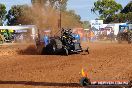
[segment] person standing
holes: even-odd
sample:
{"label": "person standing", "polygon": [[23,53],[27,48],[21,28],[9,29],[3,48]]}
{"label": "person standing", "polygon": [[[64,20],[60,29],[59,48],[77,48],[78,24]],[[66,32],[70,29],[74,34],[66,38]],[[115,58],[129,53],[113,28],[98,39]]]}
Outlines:
{"label": "person standing", "polygon": [[115,40],[114,34],[114,30],[111,30],[110,35],[110,37],[111,41]]}
{"label": "person standing", "polygon": [[46,35],[44,35],[43,39],[44,43],[45,48],[49,43],[49,37]]}

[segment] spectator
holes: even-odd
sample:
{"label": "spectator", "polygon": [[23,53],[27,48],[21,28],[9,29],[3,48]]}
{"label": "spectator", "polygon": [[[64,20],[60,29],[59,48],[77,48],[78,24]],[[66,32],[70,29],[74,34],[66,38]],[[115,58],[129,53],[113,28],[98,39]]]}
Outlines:
{"label": "spectator", "polygon": [[94,41],[94,36],[95,36],[93,31],[90,32],[91,40],[92,41]]}
{"label": "spectator", "polygon": [[49,38],[46,34],[43,39],[44,40],[44,44],[46,47],[49,43]]}
{"label": "spectator", "polygon": [[111,41],[115,40],[114,35],[114,31],[113,29],[110,33],[110,39]]}

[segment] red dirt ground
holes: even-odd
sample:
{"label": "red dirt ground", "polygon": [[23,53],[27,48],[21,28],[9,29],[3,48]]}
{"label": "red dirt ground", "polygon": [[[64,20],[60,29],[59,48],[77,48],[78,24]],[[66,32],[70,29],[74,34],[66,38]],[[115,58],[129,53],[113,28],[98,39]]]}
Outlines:
{"label": "red dirt ground", "polygon": [[[106,43],[89,43],[90,50],[90,54],[89,55],[77,54],[67,56],[53,55],[47,56],[49,55],[40,56],[42,55],[18,55],[18,46],[17,48],[11,47],[5,48],[7,49],[1,47],[0,66],[0,88],[74,88],[78,87],[79,88],[79,80],[81,76],[80,72],[82,68],[86,69],[88,73],[88,77],[93,81],[94,80],[129,80],[132,76],[132,44],[126,44]],[[32,52],[35,50],[31,50]],[[86,44],[87,43],[83,44],[86,45]],[[7,53],[5,54],[2,53]]]}

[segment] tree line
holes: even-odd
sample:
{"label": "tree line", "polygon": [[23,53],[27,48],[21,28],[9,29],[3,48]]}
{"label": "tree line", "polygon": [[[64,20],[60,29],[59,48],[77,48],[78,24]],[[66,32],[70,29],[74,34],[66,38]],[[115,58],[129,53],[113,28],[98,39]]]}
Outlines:
{"label": "tree line", "polygon": [[[40,28],[53,28],[57,29],[59,20],[60,20],[60,11],[61,9],[62,19],[62,27],[82,27],[83,21],[82,23],[80,15],[76,14],[74,10],[67,10],[67,1],[69,0],[63,0],[60,2],[59,2],[60,0],[43,0],[43,2],[43,4],[41,1],[40,2],[36,3],[34,3],[35,0],[33,0],[32,1],[32,6],[26,5],[13,5],[8,12],[7,10],[6,12],[6,6],[4,4],[0,4],[0,25],[2,25],[6,22],[7,25],[20,25],[18,24],[25,25],[36,25]],[[35,1],[40,1],[39,0],[37,0]]]}
{"label": "tree line", "polygon": [[117,3],[115,0],[99,0],[95,2],[94,1],[94,6],[91,10],[92,12],[100,16],[99,17],[99,18],[96,19],[103,19],[105,23],[116,23],[127,22],[132,23],[132,1],[131,1],[123,8],[121,4]]}
{"label": "tree line", "polygon": [[[4,4],[0,4],[0,25],[2,25],[5,23],[8,25],[17,25],[22,24],[20,25],[32,24],[36,24],[41,27],[50,27],[54,28],[58,26],[59,12],[61,9],[62,17],[62,26],[65,27],[81,27],[88,28],[89,26],[89,22],[87,21],[81,21],[81,19],[80,15],[76,14],[74,10],[67,10],[67,1],[69,0],[31,0],[33,5],[32,6],[24,5],[15,5],[11,7],[9,11],[6,11],[6,7]],[[118,3],[114,0],[99,0],[94,2],[94,6],[91,10],[91,11],[100,16],[96,19],[103,19],[104,21],[104,23],[109,23],[126,22],[131,22],[132,20],[132,1],[131,1],[123,8],[121,4]],[[33,2],[38,1],[35,3]]]}

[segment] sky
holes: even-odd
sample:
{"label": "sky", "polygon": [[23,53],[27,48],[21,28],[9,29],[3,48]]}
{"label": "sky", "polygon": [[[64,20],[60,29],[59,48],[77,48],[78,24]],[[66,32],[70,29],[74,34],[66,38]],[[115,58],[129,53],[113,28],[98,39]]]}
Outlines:
{"label": "sky", "polygon": [[[81,16],[81,20],[92,20],[97,18],[98,16],[92,13],[91,12],[91,8],[93,7],[94,1],[98,1],[96,0],[69,0],[68,3],[67,8],[68,6],[68,10],[75,10],[76,13]],[[8,11],[12,5],[17,5],[17,4],[21,5],[22,4],[26,4],[31,5],[31,0],[0,0],[0,3],[2,3],[6,5]],[[132,0],[117,0],[115,1],[121,4],[122,4],[123,7],[127,5],[127,3],[131,1]]]}

